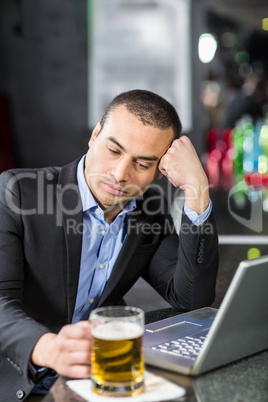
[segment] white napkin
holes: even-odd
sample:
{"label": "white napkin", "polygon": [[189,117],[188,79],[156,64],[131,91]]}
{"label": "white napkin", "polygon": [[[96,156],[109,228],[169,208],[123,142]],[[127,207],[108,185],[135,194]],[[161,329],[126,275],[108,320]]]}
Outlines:
{"label": "white napkin", "polygon": [[66,382],[69,388],[71,389],[87,401],[92,402],[117,402],[126,401],[129,399],[134,402],[143,402],[145,401],[156,402],[164,400],[170,400],[179,398],[185,394],[185,389],[168,381],[165,379],[148,372],[145,372],[145,390],[142,394],[134,396],[126,397],[111,397],[101,396],[94,393],[91,388],[91,380],[86,379],[84,380],[70,380]]}

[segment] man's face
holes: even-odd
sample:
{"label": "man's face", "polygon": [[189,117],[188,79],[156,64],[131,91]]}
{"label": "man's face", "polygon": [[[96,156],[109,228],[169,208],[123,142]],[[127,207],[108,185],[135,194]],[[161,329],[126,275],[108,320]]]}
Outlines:
{"label": "man's face", "polygon": [[118,206],[122,209],[126,202],[143,194],[154,180],[161,177],[158,168],[158,164],[161,158],[169,147],[173,139],[173,131],[171,127],[164,130],[147,125],[145,125],[141,122],[123,106],[119,106],[110,115],[101,132],[99,122],[93,131],[89,144],[89,149],[86,158],[85,175],[87,183],[96,201],[105,209],[112,208]]}

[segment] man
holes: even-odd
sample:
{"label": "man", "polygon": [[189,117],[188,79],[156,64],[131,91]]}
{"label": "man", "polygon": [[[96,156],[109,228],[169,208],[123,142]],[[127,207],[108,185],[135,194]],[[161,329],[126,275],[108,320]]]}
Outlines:
{"label": "man", "polygon": [[[51,371],[74,378],[90,378],[90,356],[91,344],[88,317],[91,310],[98,306],[120,304],[124,295],[141,275],[151,285],[173,306],[182,311],[190,310],[211,304],[214,298],[218,262],[217,237],[209,196],[207,178],[190,140],[186,137],[180,137],[181,124],[175,109],[166,100],[148,91],[134,90],[119,95],[112,101],[102,119],[93,130],[86,156],[64,168],[25,169],[9,171],[0,176],[1,195],[0,200],[1,221],[0,242],[0,351],[1,395],[8,401],[26,398],[37,383],[42,385]],[[175,233],[162,192],[150,187],[163,174],[173,185],[182,189],[185,195],[185,204],[179,236]]]}

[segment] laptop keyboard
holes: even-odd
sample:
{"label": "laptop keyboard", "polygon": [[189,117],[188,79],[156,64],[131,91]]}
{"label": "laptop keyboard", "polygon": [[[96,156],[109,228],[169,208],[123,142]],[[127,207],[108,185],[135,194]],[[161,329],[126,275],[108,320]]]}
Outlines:
{"label": "laptop keyboard", "polygon": [[201,336],[197,338],[195,337],[186,336],[185,338],[181,339],[173,340],[169,342],[163,343],[152,347],[153,350],[156,350],[173,355],[183,357],[187,359],[196,360],[203,345],[206,338],[206,336]]}

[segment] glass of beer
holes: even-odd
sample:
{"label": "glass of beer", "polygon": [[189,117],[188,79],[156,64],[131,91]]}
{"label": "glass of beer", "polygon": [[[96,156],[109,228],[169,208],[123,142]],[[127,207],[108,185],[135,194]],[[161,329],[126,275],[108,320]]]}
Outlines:
{"label": "glass of beer", "polygon": [[92,385],[94,393],[105,396],[133,396],[142,393],[144,389],[144,362],[142,341],[144,330],[144,312],[139,308],[124,306],[114,306],[112,307],[104,307],[93,310],[90,315],[90,319],[92,326],[93,346],[91,362],[92,366]]}

